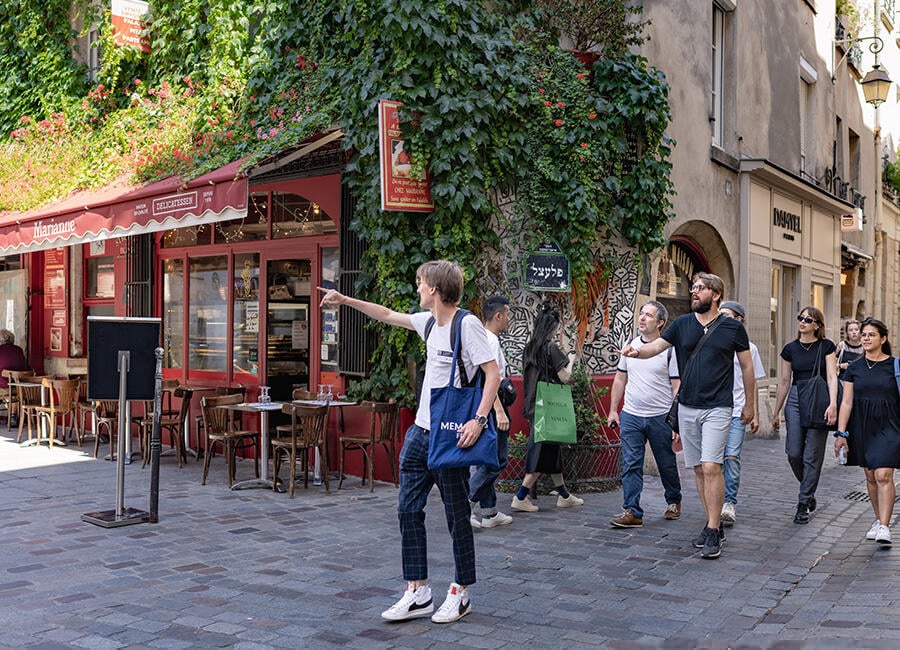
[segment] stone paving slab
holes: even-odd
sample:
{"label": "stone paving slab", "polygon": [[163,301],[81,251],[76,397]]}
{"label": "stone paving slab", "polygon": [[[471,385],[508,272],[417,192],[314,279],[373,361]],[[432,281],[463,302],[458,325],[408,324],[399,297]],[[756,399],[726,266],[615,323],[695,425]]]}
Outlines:
{"label": "stone paving slab", "polygon": [[[862,539],[873,517],[868,503],[844,498],[851,491],[865,491],[862,471],[827,461],[818,493],[819,507],[806,527],[792,524],[797,488],[778,440],[752,440],[745,443],[738,519],[718,561],[701,560],[689,541],[703,525],[692,474],[682,469],[684,516],[675,522],[663,521],[664,500],[658,479],[647,477],[642,502],[646,512],[644,528],[618,531],[606,523],[621,509],[621,492],[586,494],[584,507],[556,510],[553,496],[539,497],[540,513],[513,513],[513,525],[476,532],[479,582],[472,588],[474,612],[458,623],[440,626],[426,619],[391,625],[379,617],[402,591],[395,487],[377,483],[374,494],[350,479],[342,490],[298,489],[295,499],[266,490],[228,491],[221,457],[214,458],[206,487],[200,485],[201,464],[192,462],[180,470],[170,457],[161,460],[159,522],[105,529],[80,521],[81,513],[115,508],[115,465],[91,458],[86,448],[20,448],[7,436],[0,436],[0,648],[238,648],[246,650],[307,647],[396,648],[513,648],[523,646],[581,648],[837,648],[900,647],[900,550],[884,549]],[[427,512],[432,585],[439,604],[454,570],[439,495],[432,493]],[[148,509],[150,472],[136,463],[126,467],[125,507]],[[252,463],[240,462],[238,479],[252,475]],[[509,495],[500,495],[501,509],[508,511]]]}

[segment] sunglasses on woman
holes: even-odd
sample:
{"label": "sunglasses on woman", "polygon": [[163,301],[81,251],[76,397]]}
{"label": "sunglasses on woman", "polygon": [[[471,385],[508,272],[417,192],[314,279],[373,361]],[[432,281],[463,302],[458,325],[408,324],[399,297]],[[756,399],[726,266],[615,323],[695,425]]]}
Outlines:
{"label": "sunglasses on woman", "polygon": [[797,316],[797,321],[809,324],[816,322],[817,321],[813,318],[807,316],[803,316],[802,314]]}

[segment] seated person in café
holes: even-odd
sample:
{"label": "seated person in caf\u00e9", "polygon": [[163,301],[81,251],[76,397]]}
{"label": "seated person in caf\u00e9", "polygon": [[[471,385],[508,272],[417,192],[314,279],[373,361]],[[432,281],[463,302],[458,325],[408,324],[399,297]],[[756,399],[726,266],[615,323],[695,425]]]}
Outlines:
{"label": "seated person in caf\u00e9", "polygon": [[[28,364],[22,348],[15,344],[15,337],[13,333],[6,329],[0,329],[0,400],[5,400],[9,395],[10,389],[8,383],[8,378],[2,374],[2,370],[24,370],[28,369]],[[15,426],[15,415],[10,423]]]}

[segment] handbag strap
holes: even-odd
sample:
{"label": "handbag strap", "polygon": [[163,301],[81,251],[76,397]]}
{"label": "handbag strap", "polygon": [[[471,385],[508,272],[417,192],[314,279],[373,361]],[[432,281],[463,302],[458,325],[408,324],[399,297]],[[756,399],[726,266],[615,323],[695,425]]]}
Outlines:
{"label": "handbag strap", "polygon": [[898,389],[898,393],[900,393],[900,358],[895,357],[893,361],[894,361],[894,374]]}
{"label": "handbag strap", "polygon": [[[812,377],[820,376],[820,366],[822,346],[820,344],[817,348],[816,360],[813,372]],[[821,342],[820,338],[817,342]]]}
{"label": "handbag strap", "polygon": [[476,372],[475,378],[471,384],[466,372],[461,356],[459,353],[461,338],[462,320],[472,313],[466,310],[458,309],[454,315],[451,327],[451,334],[455,328],[452,367],[448,386],[453,386],[455,376],[455,372],[458,366],[460,374],[461,386],[466,387],[473,385],[477,387],[481,387],[481,372]]}

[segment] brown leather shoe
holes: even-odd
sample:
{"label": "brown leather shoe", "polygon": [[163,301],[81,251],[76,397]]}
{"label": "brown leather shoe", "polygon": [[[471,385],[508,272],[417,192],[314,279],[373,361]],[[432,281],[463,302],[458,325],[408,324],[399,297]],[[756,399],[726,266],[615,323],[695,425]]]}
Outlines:
{"label": "brown leather shoe", "polygon": [[664,518],[667,520],[676,520],[680,518],[681,514],[681,503],[675,504],[669,504],[664,514]]}
{"label": "brown leather shoe", "polygon": [[620,515],[610,520],[610,524],[615,527],[622,528],[628,528],[643,527],[642,518],[634,516],[630,509],[625,509]]}

